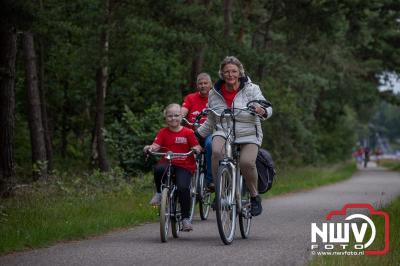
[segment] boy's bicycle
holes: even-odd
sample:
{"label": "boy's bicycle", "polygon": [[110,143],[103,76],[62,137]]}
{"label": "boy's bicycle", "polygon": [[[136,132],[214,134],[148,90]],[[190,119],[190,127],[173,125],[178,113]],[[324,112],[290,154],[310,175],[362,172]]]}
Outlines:
{"label": "boy's bicycle", "polygon": [[171,225],[172,234],[174,238],[178,238],[179,234],[183,227],[181,211],[181,207],[178,199],[177,186],[175,185],[171,171],[172,163],[173,158],[181,157],[185,157],[189,156],[193,154],[193,149],[189,152],[185,153],[174,153],[170,151],[166,152],[160,152],[146,151],[150,154],[156,156],[164,156],[168,161],[168,165],[166,178],[164,178],[161,187],[162,194],[160,208],[160,236],[162,242],[168,242],[169,225]]}
{"label": "boy's bicycle", "polygon": [[[195,208],[197,201],[199,204],[199,208],[200,216],[202,220],[206,220],[208,217],[211,204],[211,193],[209,190],[205,181],[206,171],[207,173],[206,166],[206,159],[204,151],[199,154],[197,154],[196,159],[196,169],[195,173],[192,178],[191,189],[191,201],[190,220],[193,220],[194,212],[195,212]],[[195,119],[194,123],[190,123],[186,118],[183,119],[184,123],[188,125],[193,126],[193,128],[198,128],[200,125],[199,120],[200,122],[201,118],[207,114],[207,112],[201,112]]]}
{"label": "boy's bicycle", "polygon": [[[218,171],[216,182],[216,215],[219,233],[222,241],[227,245],[232,243],[234,239],[237,215],[239,218],[239,225],[242,238],[248,238],[250,231],[252,217],[250,212],[251,208],[250,198],[250,194],[245,184],[243,176],[241,175],[239,162],[240,160],[240,145],[235,143],[235,120],[237,114],[244,111],[256,115],[252,104],[256,103],[266,107],[272,106],[269,102],[254,100],[247,103],[246,108],[231,108],[225,109],[220,113],[212,109],[207,109],[219,117],[222,125],[224,120],[226,125],[223,129],[225,136],[225,149],[224,158],[220,161]],[[263,120],[266,118],[258,116]]]}

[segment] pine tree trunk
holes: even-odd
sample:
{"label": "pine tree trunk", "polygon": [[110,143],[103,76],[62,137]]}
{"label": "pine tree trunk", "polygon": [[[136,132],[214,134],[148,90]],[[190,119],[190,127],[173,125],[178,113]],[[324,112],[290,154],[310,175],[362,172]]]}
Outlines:
{"label": "pine tree trunk", "polygon": [[[249,21],[250,15],[251,14],[252,2],[251,0],[246,0],[248,1],[244,1],[241,3],[242,7],[240,9],[242,18],[247,21]],[[238,34],[237,40],[239,43],[243,43],[244,41],[244,37],[245,37],[248,26],[244,26],[247,24],[243,23],[240,27]]]}
{"label": "pine tree trunk", "polygon": [[101,55],[101,60],[100,65],[96,72],[96,106],[95,129],[95,135],[93,139],[92,152],[92,158],[96,160],[101,171],[109,171],[109,163],[108,163],[106,150],[104,138],[104,127],[105,105],[105,101],[107,85],[108,75],[108,62],[109,40],[110,12],[110,1],[106,0],[105,26],[101,33],[100,39]]}
{"label": "pine tree trunk", "polygon": [[9,196],[15,184],[15,173],[14,150],[13,144],[14,138],[15,116],[15,63],[17,47],[16,42],[17,38],[15,29],[11,28],[0,28],[0,198]]}
{"label": "pine tree trunk", "polygon": [[197,85],[197,76],[202,70],[204,62],[204,57],[206,49],[206,44],[202,44],[197,51],[194,58],[193,57],[191,72],[190,83],[190,87],[193,89],[195,89]]}
{"label": "pine tree trunk", "polygon": [[45,140],[42,117],[41,109],[40,94],[38,86],[37,65],[36,52],[35,52],[33,35],[30,31],[23,34],[23,46],[25,61],[25,66],[26,82],[28,98],[28,107],[29,111],[28,113],[32,152],[33,174],[34,180],[43,179],[47,179],[47,161]]}
{"label": "pine tree trunk", "polygon": [[68,134],[68,118],[69,104],[68,93],[69,87],[69,83],[68,81],[64,81],[63,92],[63,102],[62,107],[63,113],[62,111],[61,128],[61,142],[60,153],[62,158],[65,158],[68,144],[67,136]]}
{"label": "pine tree trunk", "polygon": [[224,0],[223,8],[224,12],[224,36],[225,38],[231,36],[232,32],[232,8],[233,0]]}
{"label": "pine tree trunk", "polygon": [[42,41],[39,41],[40,59],[40,83],[39,90],[40,94],[41,110],[43,126],[44,131],[45,143],[46,154],[47,166],[49,172],[53,169],[53,153],[51,133],[49,127],[49,119],[47,109],[47,103],[46,94],[44,68],[44,46]]}

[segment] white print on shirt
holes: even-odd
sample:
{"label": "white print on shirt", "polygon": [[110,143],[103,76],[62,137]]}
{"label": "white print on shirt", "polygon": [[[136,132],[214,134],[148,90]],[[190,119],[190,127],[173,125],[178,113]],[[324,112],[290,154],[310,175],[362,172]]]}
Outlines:
{"label": "white print on shirt", "polygon": [[200,111],[195,111],[191,113],[193,116],[198,116],[196,115],[200,114]]}
{"label": "white print on shirt", "polygon": [[175,142],[177,144],[186,144],[187,142],[187,138],[185,137],[176,137]]}

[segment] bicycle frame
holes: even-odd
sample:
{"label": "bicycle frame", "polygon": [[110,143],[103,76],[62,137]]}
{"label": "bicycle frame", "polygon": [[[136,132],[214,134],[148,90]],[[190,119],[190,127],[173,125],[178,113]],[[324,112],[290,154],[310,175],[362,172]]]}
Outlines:
{"label": "bicycle frame", "polygon": [[[225,144],[224,146],[225,150],[224,157],[220,163],[220,165],[226,165],[230,168],[232,169],[232,177],[233,191],[235,191],[235,194],[231,194],[229,199],[229,203],[233,205],[235,205],[240,202],[238,201],[235,202],[235,198],[238,199],[238,195],[240,197],[237,192],[237,179],[238,173],[240,176],[240,167],[238,163],[237,163],[239,160],[238,156],[239,156],[238,150],[235,149],[239,148],[233,143],[233,138],[231,135],[227,135],[225,140]],[[229,131],[231,128],[230,122],[228,122],[228,126],[227,130]],[[241,206],[237,206],[239,210]]]}
{"label": "bicycle frame", "polygon": [[[165,155],[165,157],[168,161],[168,165],[167,180],[161,184],[161,192],[164,188],[168,188],[169,190],[169,196],[172,200],[172,198],[177,188],[176,187],[174,183],[172,182],[171,177],[171,173],[172,161],[173,157],[172,156],[172,152],[167,152]],[[154,155],[161,155],[161,153],[159,154],[154,153]]]}

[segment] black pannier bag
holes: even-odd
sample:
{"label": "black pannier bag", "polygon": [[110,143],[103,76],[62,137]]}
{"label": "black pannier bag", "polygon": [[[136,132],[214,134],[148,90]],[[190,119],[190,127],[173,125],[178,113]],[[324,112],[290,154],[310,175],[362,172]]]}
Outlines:
{"label": "black pannier bag", "polygon": [[271,189],[273,183],[273,179],[276,173],[274,167],[274,163],[270,154],[267,150],[260,148],[257,157],[256,161],[256,165],[258,173],[258,192],[262,194],[267,192],[267,191]]}

